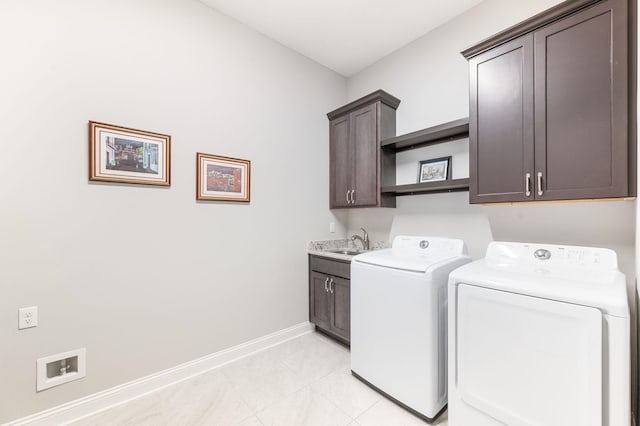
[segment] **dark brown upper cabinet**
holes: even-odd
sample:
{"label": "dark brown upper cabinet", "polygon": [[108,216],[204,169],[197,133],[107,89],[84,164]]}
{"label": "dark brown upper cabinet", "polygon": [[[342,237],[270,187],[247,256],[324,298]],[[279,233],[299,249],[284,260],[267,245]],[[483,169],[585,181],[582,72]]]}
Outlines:
{"label": "dark brown upper cabinet", "polygon": [[470,62],[470,203],[478,203],[607,198],[635,196],[635,141],[629,139],[628,40],[628,17],[626,0],[591,1],[574,0],[562,3],[463,52]]}
{"label": "dark brown upper cabinet", "polygon": [[504,44],[471,59],[469,144],[470,158],[470,199],[471,203],[518,201],[525,201],[531,198],[531,177],[534,169],[533,110],[533,36],[529,34]]}
{"label": "dark brown upper cabinet", "polygon": [[395,152],[380,150],[380,141],[395,135],[395,110],[401,101],[381,89],[327,114],[330,121],[330,208],[371,207],[395,207],[395,196],[380,193],[380,187],[395,184]]}

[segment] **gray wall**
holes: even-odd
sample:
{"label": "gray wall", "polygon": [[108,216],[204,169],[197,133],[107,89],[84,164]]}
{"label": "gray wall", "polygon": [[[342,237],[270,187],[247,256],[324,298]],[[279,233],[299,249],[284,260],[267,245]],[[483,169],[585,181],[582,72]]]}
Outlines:
{"label": "gray wall", "polygon": [[[307,320],[307,284],[306,251],[308,240],[330,238],[328,223],[337,220],[328,209],[328,149],[326,112],[346,103],[346,79],[192,0],[91,0],[29,1],[9,0],[0,2],[0,200],[0,361],[0,423],[162,370]],[[100,121],[172,135],[172,184],[170,188],[88,183],[88,120]],[[251,204],[195,203],[195,156],[197,151],[252,160]],[[80,347],[87,347],[87,378],[39,393],[35,392],[35,359]],[[38,304],[40,327],[17,331],[17,309]]]}

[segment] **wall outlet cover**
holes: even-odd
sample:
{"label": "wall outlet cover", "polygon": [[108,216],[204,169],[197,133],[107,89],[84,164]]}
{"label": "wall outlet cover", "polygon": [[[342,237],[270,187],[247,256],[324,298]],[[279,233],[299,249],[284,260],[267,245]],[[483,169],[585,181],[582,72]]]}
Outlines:
{"label": "wall outlet cover", "polygon": [[19,308],[19,316],[18,329],[23,329],[35,327],[38,325],[38,306],[33,306],[29,307]]}

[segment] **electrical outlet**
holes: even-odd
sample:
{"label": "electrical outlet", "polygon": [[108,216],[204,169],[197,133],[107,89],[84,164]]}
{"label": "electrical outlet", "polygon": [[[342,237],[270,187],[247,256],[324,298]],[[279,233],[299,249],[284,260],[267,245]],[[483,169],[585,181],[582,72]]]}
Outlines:
{"label": "electrical outlet", "polygon": [[38,325],[38,306],[33,306],[31,307],[19,308],[19,320],[18,329],[23,329],[35,327]]}

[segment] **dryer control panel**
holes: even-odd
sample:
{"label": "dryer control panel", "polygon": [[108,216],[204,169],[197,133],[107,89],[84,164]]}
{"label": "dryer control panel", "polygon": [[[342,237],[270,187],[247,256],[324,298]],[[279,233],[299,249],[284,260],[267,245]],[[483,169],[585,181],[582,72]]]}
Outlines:
{"label": "dryer control panel", "polygon": [[487,262],[495,264],[515,264],[549,266],[581,266],[604,270],[618,269],[617,255],[612,249],[546,244],[537,244],[502,242],[491,242],[488,247],[486,258]]}

